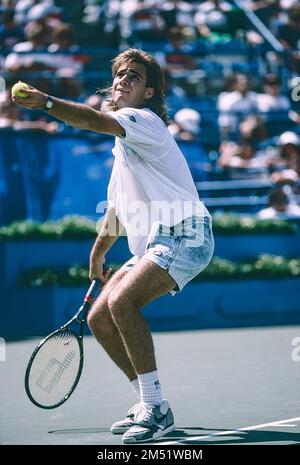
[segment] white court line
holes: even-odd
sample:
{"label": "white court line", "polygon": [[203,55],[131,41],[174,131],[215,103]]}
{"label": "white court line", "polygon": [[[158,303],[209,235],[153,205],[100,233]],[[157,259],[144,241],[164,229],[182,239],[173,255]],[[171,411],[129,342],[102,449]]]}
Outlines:
{"label": "white court line", "polygon": [[225,431],[199,436],[188,437],[184,439],[175,441],[161,442],[156,442],[156,444],[166,445],[179,444],[183,443],[185,444],[190,441],[191,442],[212,438],[220,436],[224,436],[228,435],[235,434],[242,431],[249,431],[258,429],[270,426],[276,427],[285,426],[298,426],[296,425],[289,425],[287,423],[300,421],[300,417],[290,418],[292,419],[283,420],[279,420],[272,422],[258,425],[242,427],[235,430]]}

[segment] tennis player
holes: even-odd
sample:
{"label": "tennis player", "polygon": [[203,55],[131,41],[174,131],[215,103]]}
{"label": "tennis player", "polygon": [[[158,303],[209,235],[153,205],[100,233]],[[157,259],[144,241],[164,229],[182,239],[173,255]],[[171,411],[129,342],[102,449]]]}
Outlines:
{"label": "tennis player", "polygon": [[[110,426],[112,433],[123,434],[123,443],[136,443],[161,437],[174,429],[174,418],[169,403],[163,397],[157,369],[152,334],[141,310],[148,303],[167,293],[174,295],[207,266],[213,254],[214,244],[210,214],[200,200],[185,158],[167,128],[167,114],[163,95],[164,82],[163,73],[157,61],[150,55],[141,50],[130,49],[116,56],[112,65],[113,81],[105,110],[99,111],[84,105],[49,96],[32,87],[27,91],[27,98],[13,98],[16,103],[28,109],[44,109],[51,115],[74,127],[115,136],[114,164],[108,188],[108,205],[101,229],[90,254],[90,279],[97,277],[105,284],[88,317],[89,327],[99,342],[117,365],[127,376],[137,394],[138,402],[128,412],[126,417]],[[132,257],[114,274],[102,271],[106,253],[125,230]]]}

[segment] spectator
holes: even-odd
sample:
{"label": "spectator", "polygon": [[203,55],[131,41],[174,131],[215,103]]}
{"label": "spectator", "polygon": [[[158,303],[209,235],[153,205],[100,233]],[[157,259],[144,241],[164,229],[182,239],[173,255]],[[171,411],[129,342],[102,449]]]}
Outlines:
{"label": "spectator", "polygon": [[195,28],[194,21],[194,13],[195,7],[188,2],[180,0],[168,0],[161,3],[160,8],[160,13],[165,22],[168,29],[175,27],[188,27]]}
{"label": "spectator", "polygon": [[294,203],[290,202],[288,196],[283,190],[279,188],[275,188],[270,192],[269,197],[269,207],[261,210],[257,214],[259,219],[277,219],[296,218],[300,218],[300,206]]}
{"label": "spectator", "polygon": [[[44,71],[46,70],[51,71],[55,69],[55,62],[47,51],[43,42],[43,32],[40,26],[37,26],[31,30],[27,37],[28,41],[17,44],[13,47],[14,52],[8,54],[4,61],[4,69],[14,73],[29,72]],[[28,52],[26,53],[17,53],[19,52]]]}
{"label": "spectator", "polygon": [[164,20],[163,20],[159,10],[153,1],[136,0],[135,2],[130,2],[131,5],[130,12],[125,12],[125,4],[122,8],[123,15],[122,19],[123,29],[122,35],[128,40],[130,44],[133,44],[140,41],[154,43],[163,41],[165,38],[165,32],[166,26]]}
{"label": "spectator", "polygon": [[15,3],[14,7],[15,11],[15,18],[17,23],[23,25],[25,25],[28,21],[27,13],[28,15],[28,13],[32,8],[37,3],[36,0],[16,0]]}
{"label": "spectator", "polygon": [[289,60],[288,67],[289,65],[290,70],[298,74],[300,70],[300,55],[299,51],[300,43],[300,7],[299,3],[291,7],[288,12],[288,23],[280,26],[278,32],[278,37],[283,46],[286,48]]}
{"label": "spectator", "polygon": [[0,9],[3,10],[13,10],[15,7],[18,0],[2,0]]}
{"label": "spectator", "polygon": [[[87,56],[81,54],[79,59],[74,55],[66,52],[76,52],[78,46],[73,43],[72,32],[72,27],[66,24],[59,26],[53,33],[56,41],[51,44],[47,49],[44,43],[44,30],[42,24],[37,24],[26,32],[28,41],[16,44],[13,48],[13,53],[8,54],[5,60],[4,65],[5,69],[11,71],[33,71],[70,69],[71,71],[80,72],[83,68],[84,63],[91,59]],[[52,55],[50,52],[57,52]],[[63,52],[60,55],[59,51]],[[22,51],[22,54],[17,53]]]}
{"label": "spectator", "polygon": [[41,24],[36,24],[35,26],[25,30],[25,38],[28,39],[24,42],[17,43],[13,48],[13,52],[22,52],[41,51],[39,50],[45,51],[46,49],[44,36],[45,34],[45,30]]}
{"label": "spectator", "polygon": [[231,142],[222,142],[220,149],[220,156],[218,160],[218,165],[226,178],[233,179],[262,179],[269,178],[268,165],[268,158],[262,153],[257,151],[256,146],[252,143],[246,140],[245,140],[238,143],[230,141]]}
{"label": "spectator", "polygon": [[279,77],[273,74],[270,74],[264,77],[264,93],[258,94],[257,97],[258,108],[260,112],[264,113],[274,111],[289,111],[291,106],[289,99],[285,96],[280,94],[280,81]]}
{"label": "spectator", "polygon": [[199,113],[195,110],[188,108],[183,108],[177,112],[174,116],[174,120],[169,126],[169,130],[173,136],[177,139],[182,140],[186,140],[190,141],[199,139],[201,117]]}
{"label": "spectator", "polygon": [[50,45],[54,31],[64,22],[60,18],[61,12],[62,14],[62,9],[55,6],[47,1],[45,1],[35,5],[28,11],[27,15],[27,19],[28,23],[25,27],[25,34],[30,34],[31,29],[37,27],[35,26],[40,26],[43,31],[43,41],[44,45]]}
{"label": "spectator", "polygon": [[63,68],[67,69],[68,68],[77,72],[82,71],[85,64],[89,63],[91,61],[91,57],[87,55],[78,53],[79,51],[79,47],[74,41],[74,34],[72,25],[64,23],[56,28],[53,32],[52,42],[49,46],[47,50],[51,53],[55,53],[55,56],[52,57],[53,66],[58,69]]}
{"label": "spectator", "polygon": [[50,55],[46,53],[46,48],[44,44],[44,32],[41,25],[37,25],[26,33],[27,41],[16,44],[13,48],[13,52],[8,54],[4,61],[4,69],[13,72],[32,71],[53,70],[53,68],[49,62],[51,59]]}
{"label": "spectator", "polygon": [[72,24],[62,23],[53,31],[52,38],[52,43],[48,47],[48,52],[53,53],[60,51],[69,52],[74,52],[72,53],[78,52],[79,46],[75,44],[74,39],[74,32]]}
{"label": "spectator", "polygon": [[[286,14],[283,7],[282,2],[287,3],[286,0],[280,1],[282,0],[273,0],[272,2],[270,14],[268,14],[268,17],[266,21],[263,17],[263,21],[267,26],[272,34],[276,37],[278,37],[278,31],[280,26],[286,22]],[[292,1],[288,0],[288,1],[291,5]]]}
{"label": "spectator", "polygon": [[192,57],[191,58],[192,46],[188,42],[185,34],[186,30],[185,28],[173,27],[168,30],[168,35],[169,43],[164,47],[166,66],[169,71],[177,71],[196,69],[196,64]]}
{"label": "spectator", "polygon": [[300,143],[299,136],[295,133],[291,131],[287,131],[282,133],[278,140],[279,150],[279,157],[273,167],[272,179],[276,183],[281,185],[285,184],[289,184],[294,185],[299,181],[300,175]]}
{"label": "spectator", "polygon": [[23,30],[19,25],[15,23],[14,18],[14,10],[7,10],[3,12],[1,20],[2,20],[2,24],[0,24],[0,48],[5,50],[10,50],[15,44],[24,40],[24,34]]}
{"label": "spectator", "polygon": [[287,24],[284,24],[279,27],[278,33],[278,37],[284,47],[289,50],[291,48],[295,50],[298,48],[299,50],[300,32],[300,4],[295,4],[289,9],[288,14],[288,20]]}
{"label": "spectator", "polygon": [[244,120],[246,117],[253,116],[258,116],[257,93],[250,90],[250,82],[249,77],[245,74],[239,73],[241,74],[234,74],[228,78],[228,82],[229,92],[221,92],[218,98],[217,105],[220,112],[219,123],[221,129],[224,137],[229,133],[234,133],[238,135],[240,122]]}
{"label": "spectator", "polygon": [[57,70],[56,75],[58,79],[55,90],[55,95],[60,98],[69,99],[76,101],[81,101],[83,92],[84,92],[83,85],[82,81],[76,77],[76,72],[71,68],[62,68]]}
{"label": "spectator", "polygon": [[242,120],[239,125],[239,135],[241,139],[247,140],[253,143],[256,143],[263,140],[267,138],[267,133],[263,119],[259,116],[251,115]]}
{"label": "spectator", "polygon": [[200,134],[200,127],[201,117],[198,112],[190,108],[183,108],[176,113],[168,128],[172,135],[178,142],[183,153],[186,158],[194,180],[197,181],[207,181],[212,170],[212,166],[208,158],[207,152],[201,143]]}
{"label": "spectator", "polygon": [[228,2],[221,0],[208,0],[204,2],[199,4],[197,13],[196,13],[194,18],[197,29],[200,37],[209,38],[214,33],[224,34],[224,33],[228,34],[230,29],[229,25],[228,16],[228,12],[232,11],[232,6]]}

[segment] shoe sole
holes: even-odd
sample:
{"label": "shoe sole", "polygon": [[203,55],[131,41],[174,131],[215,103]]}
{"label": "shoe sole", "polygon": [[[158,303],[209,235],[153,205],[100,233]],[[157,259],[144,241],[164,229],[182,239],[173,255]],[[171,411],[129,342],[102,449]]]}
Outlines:
{"label": "shoe sole", "polygon": [[154,434],[152,438],[148,439],[137,439],[134,437],[125,438],[123,441],[124,444],[128,444],[142,442],[149,442],[159,438],[167,434],[175,429],[175,424],[172,424],[167,428],[163,430],[160,430],[155,433]]}
{"label": "shoe sole", "polygon": [[126,433],[133,425],[129,426],[125,428],[111,429],[110,428],[111,433],[116,435],[120,435]]}

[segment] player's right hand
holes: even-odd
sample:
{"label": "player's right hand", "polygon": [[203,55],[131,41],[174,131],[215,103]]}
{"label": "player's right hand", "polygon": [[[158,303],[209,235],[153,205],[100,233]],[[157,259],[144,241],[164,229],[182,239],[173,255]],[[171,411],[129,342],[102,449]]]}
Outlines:
{"label": "player's right hand", "polygon": [[22,92],[26,94],[28,96],[24,97],[20,97],[14,96],[11,97],[14,102],[15,103],[22,107],[27,109],[40,110],[44,109],[47,101],[48,95],[38,90],[31,86],[29,86],[29,89],[22,89]]}
{"label": "player's right hand", "polygon": [[96,278],[98,278],[102,283],[106,283],[109,280],[112,270],[111,268],[106,268],[105,265],[105,257],[103,256],[97,257],[91,256],[90,260],[89,273],[89,277],[91,281]]}

